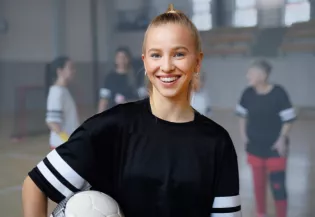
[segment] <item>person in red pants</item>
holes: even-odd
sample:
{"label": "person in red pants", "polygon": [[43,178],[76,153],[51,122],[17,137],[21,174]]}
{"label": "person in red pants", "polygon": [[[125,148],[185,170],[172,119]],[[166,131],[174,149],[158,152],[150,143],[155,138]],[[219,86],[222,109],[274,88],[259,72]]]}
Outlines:
{"label": "person in red pants", "polygon": [[273,84],[268,81],[269,76],[272,70],[272,66],[265,60],[258,60],[253,62],[248,71],[247,76],[249,86],[243,92],[236,108],[236,113],[240,118],[240,131],[242,139],[245,145],[248,156],[248,162],[252,169],[255,193],[257,217],[266,217],[266,182],[268,176],[275,202],[277,217],[286,217],[287,209],[286,171],[289,140],[289,133],[292,123],[296,118],[296,113],[291,103],[288,95],[284,88],[277,84]]}

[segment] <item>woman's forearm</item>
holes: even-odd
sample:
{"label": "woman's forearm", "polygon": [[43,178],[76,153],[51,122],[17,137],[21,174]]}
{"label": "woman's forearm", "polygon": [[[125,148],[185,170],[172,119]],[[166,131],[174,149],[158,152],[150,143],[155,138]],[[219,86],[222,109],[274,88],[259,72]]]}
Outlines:
{"label": "woman's forearm", "polygon": [[247,122],[246,118],[240,118],[239,122],[240,132],[242,138],[246,138],[247,137],[246,132],[246,120]]}
{"label": "woman's forearm", "polygon": [[280,135],[286,137],[288,136],[292,127],[292,124],[290,123],[285,123],[282,127]]}
{"label": "woman's forearm", "polygon": [[60,124],[51,122],[48,122],[47,125],[51,131],[52,131],[58,134],[61,133],[61,129]]}

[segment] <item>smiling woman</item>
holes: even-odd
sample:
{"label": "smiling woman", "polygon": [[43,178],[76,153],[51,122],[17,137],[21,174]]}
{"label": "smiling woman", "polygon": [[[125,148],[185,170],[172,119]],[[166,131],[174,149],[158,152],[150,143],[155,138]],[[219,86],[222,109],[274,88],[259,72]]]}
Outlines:
{"label": "smiling woman", "polygon": [[229,134],[224,128],[191,108],[189,95],[191,91],[193,82],[199,74],[203,55],[201,51],[200,37],[196,28],[186,15],[171,6],[167,11],[154,19],[146,31],[142,57],[151,88],[150,97],[143,100],[118,105],[89,119],[76,130],[67,142],[52,152],[29,173],[29,177],[25,181],[23,189],[25,217],[40,217],[45,210],[47,196],[58,203],[73,193],[84,189],[88,185],[94,190],[104,192],[116,200],[126,216],[149,217],[170,217],[174,216],[189,217],[241,217],[241,211],[237,156]]}

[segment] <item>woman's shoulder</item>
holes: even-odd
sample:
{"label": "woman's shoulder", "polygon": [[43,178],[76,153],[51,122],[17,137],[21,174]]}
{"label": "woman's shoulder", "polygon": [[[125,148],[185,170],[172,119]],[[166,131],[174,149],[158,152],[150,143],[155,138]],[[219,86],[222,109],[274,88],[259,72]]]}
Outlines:
{"label": "woman's shoulder", "polygon": [[132,120],[130,119],[135,116],[134,114],[141,112],[142,108],[144,104],[144,100],[138,100],[140,101],[135,101],[117,105],[111,108],[100,113],[94,115],[86,120],[83,124],[84,127],[90,130],[94,131],[98,131],[103,129],[114,128],[121,128],[129,123],[127,122]]}
{"label": "woman's shoulder", "polygon": [[199,119],[199,123],[197,128],[196,129],[198,132],[198,138],[204,138],[201,141],[208,143],[206,144],[211,150],[214,146],[216,148],[215,149],[223,151],[223,150],[234,149],[234,145],[230,136],[229,132],[222,126],[218,123],[204,116],[203,116]]}
{"label": "woman's shoulder", "polygon": [[274,91],[280,93],[278,92],[283,93],[287,92],[286,91],[284,87],[285,86],[283,86],[279,84],[272,84],[273,86]]}
{"label": "woman's shoulder", "polygon": [[222,137],[229,136],[229,134],[225,128],[221,125],[215,121],[201,114],[198,114],[197,124],[198,130],[198,131],[202,131],[206,133],[208,135],[212,137]]}
{"label": "woman's shoulder", "polygon": [[67,89],[68,88],[57,85],[54,85],[50,86],[48,95],[51,96],[60,96],[65,93]]}
{"label": "woman's shoulder", "polygon": [[244,88],[243,91],[243,95],[249,95],[255,93],[255,91],[253,87],[252,86],[248,86]]}

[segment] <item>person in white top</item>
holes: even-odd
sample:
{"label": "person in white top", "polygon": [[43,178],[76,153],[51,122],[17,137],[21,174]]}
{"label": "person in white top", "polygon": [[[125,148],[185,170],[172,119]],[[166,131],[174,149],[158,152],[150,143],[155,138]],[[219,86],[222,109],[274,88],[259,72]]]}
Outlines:
{"label": "person in white top", "polygon": [[211,115],[211,111],[210,98],[204,87],[205,77],[204,73],[203,75],[202,73],[200,76],[198,72],[198,76],[195,78],[194,83],[192,95],[191,99],[191,103],[192,107],[196,110],[201,114],[205,116],[210,117]]}
{"label": "person in white top", "polygon": [[57,57],[50,65],[49,63],[48,72],[54,83],[50,86],[47,99],[47,105],[46,122],[50,130],[50,143],[51,149],[54,149],[62,144],[67,141],[69,137],[79,125],[79,120],[76,105],[74,100],[72,96],[67,87],[69,83],[72,79],[74,75],[75,71],[73,63],[68,57]]}

